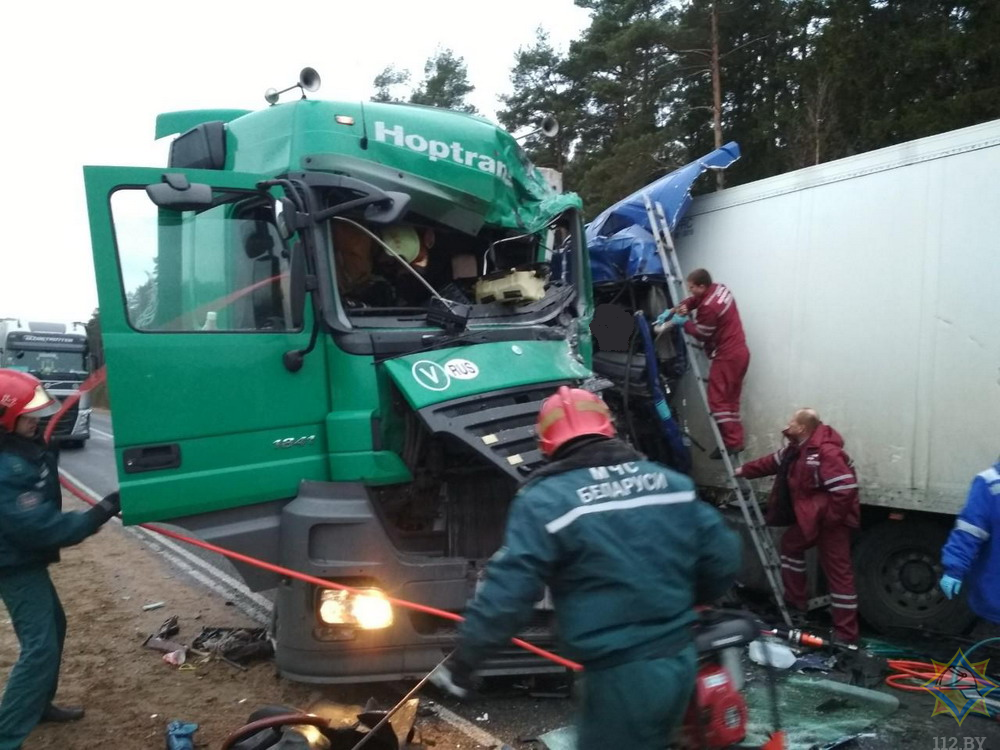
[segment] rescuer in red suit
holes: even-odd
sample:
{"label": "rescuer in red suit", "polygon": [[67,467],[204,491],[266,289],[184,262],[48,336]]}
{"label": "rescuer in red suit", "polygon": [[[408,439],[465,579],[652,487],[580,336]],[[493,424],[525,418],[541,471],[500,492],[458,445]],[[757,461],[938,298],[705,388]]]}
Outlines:
{"label": "rescuer in red suit", "polygon": [[[683,325],[684,331],[702,343],[711,362],[708,378],[707,393],[709,407],[720,431],[726,450],[733,456],[744,449],[744,431],[740,415],[740,401],[742,386],[750,358],[738,309],[732,293],[725,285],[714,282],[706,269],[696,269],[687,276],[686,283],[690,296],[660,318],[657,323],[668,322]],[[722,458],[717,448],[711,457]]]}
{"label": "rescuer in red suit", "polygon": [[776,452],[747,463],[736,469],[736,476],[748,479],[776,475],[768,504],[766,523],[775,526],[791,525],[782,538],[780,548],[784,598],[794,607],[804,611],[807,603],[805,550],[818,545],[820,564],[826,577],[831,597],[831,610],[835,637],[843,643],[856,643],[859,636],[858,613],[850,546],[852,530],[860,526],[860,508],[858,482],[852,461],[844,449],[844,441],[837,431],[821,422],[817,413],[811,409],[798,409],[782,432],[788,443]]}

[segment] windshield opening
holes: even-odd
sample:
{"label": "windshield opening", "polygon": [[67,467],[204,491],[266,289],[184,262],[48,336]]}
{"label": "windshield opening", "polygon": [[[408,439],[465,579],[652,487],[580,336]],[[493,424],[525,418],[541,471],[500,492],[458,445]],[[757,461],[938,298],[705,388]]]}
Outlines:
{"label": "windshield opening", "polygon": [[333,261],[330,265],[343,309],[352,320],[361,321],[384,316],[421,321],[434,296],[471,308],[470,318],[491,318],[501,322],[555,302],[561,307],[572,297],[571,227],[575,224],[561,216],[537,233],[519,233],[486,226],[475,236],[411,215],[405,221],[385,227],[336,216],[327,223]]}

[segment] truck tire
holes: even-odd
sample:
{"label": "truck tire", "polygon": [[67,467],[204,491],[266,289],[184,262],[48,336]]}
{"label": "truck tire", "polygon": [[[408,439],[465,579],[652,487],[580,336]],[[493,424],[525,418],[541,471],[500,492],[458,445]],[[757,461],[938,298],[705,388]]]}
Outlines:
{"label": "truck tire", "polygon": [[924,630],[940,633],[955,634],[966,632],[976,618],[967,607],[963,598],[949,601],[936,585],[941,577],[940,552],[948,536],[948,527],[924,520],[884,522],[864,531],[854,551],[857,590],[861,616],[873,627],[881,632]]}

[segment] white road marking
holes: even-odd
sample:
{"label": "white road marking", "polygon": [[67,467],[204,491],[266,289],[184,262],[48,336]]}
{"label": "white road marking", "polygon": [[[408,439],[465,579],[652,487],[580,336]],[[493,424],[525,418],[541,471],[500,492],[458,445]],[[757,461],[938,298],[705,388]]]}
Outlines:
{"label": "white road marking", "polygon": [[91,426],[90,429],[91,432],[105,439],[114,440],[114,435]]}
{"label": "white road marking", "polygon": [[502,748],[507,745],[504,741],[480,728],[457,714],[436,703],[425,707],[444,721],[448,723],[477,743],[488,748]]}

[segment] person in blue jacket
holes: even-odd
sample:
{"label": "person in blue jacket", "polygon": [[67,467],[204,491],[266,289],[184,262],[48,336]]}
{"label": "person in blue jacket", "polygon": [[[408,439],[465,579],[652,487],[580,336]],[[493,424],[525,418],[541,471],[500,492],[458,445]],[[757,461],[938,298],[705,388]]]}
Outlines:
{"label": "person in blue jacket", "polygon": [[436,685],[460,697],[467,695],[475,669],[527,624],[547,584],[552,594],[563,654],[585,667],[584,697],[578,724],[579,750],[605,750],[616,746],[633,750],[661,750],[683,717],[696,677],[696,654],[692,636],[696,605],[710,603],[723,595],[733,582],[741,560],[740,541],[716,509],[697,499],[692,479],[649,460],[616,438],[606,404],[595,394],[563,386],[543,403],[536,422],[541,451],[551,461],[536,470],[516,496],[509,511],[504,544],[489,562],[482,587],[466,610],[457,651],[430,677]]}
{"label": "person in blue jacket", "polygon": [[973,479],[966,502],[942,551],[942,564],[944,572],[939,585],[946,597],[952,600],[965,585],[969,606],[978,616],[995,624],[1000,624],[1000,545],[995,540],[1000,531],[1000,460],[990,468],[980,473]]}
{"label": "person in blue jacket", "polygon": [[59,548],[75,545],[91,535],[120,510],[116,492],[85,512],[62,512],[56,456],[39,437],[39,418],[57,413],[59,405],[31,374],[0,368],[0,597],[7,609],[21,648],[19,659],[12,668],[0,704],[0,750],[17,750],[40,721],[73,721],[83,717],[83,709],[59,707],[52,703],[56,692],[67,621],[46,567],[59,559]]}

